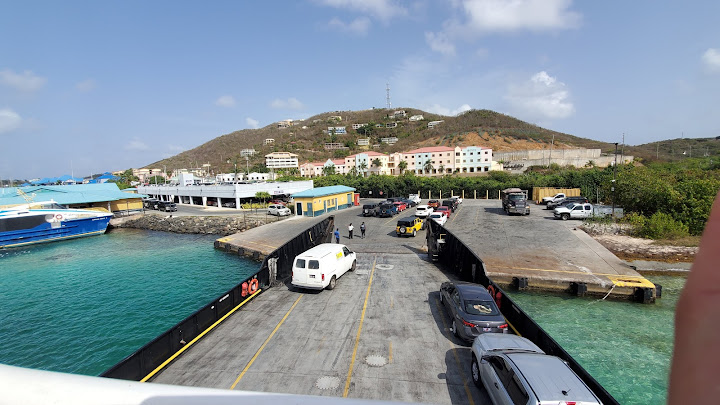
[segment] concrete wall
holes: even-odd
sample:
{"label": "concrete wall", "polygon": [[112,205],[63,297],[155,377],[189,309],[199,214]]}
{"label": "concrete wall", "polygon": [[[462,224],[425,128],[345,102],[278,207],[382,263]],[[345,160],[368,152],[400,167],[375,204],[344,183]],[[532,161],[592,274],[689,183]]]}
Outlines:
{"label": "concrete wall", "polygon": [[[522,172],[531,166],[546,166],[554,163],[563,166],[586,167],[592,161],[596,167],[604,167],[613,165],[615,161],[615,155],[601,155],[601,149],[556,149],[551,151],[548,149],[531,150],[504,152],[494,152],[493,156],[493,160],[498,162],[503,160],[505,169],[514,172]],[[628,163],[633,161],[634,157],[627,155],[618,155],[617,160],[618,163]]]}

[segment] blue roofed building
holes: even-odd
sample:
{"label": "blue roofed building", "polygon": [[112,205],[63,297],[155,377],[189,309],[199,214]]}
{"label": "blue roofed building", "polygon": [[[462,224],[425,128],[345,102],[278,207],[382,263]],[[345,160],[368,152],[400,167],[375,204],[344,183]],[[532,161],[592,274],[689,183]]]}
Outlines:
{"label": "blue roofed building", "polygon": [[[47,185],[0,188],[0,208],[7,208],[28,203],[26,198],[30,198],[34,202],[41,202],[52,201],[70,208],[102,208],[114,213],[121,214],[143,210],[142,199],[145,195],[121,191],[115,183],[104,183],[100,184]],[[19,189],[27,196],[25,197],[17,191]]]}
{"label": "blue roofed building", "polygon": [[340,185],[332,186],[315,188],[292,194],[291,196],[294,200],[295,210],[295,214],[314,217],[329,212],[350,207],[356,204],[355,193],[356,188]]}

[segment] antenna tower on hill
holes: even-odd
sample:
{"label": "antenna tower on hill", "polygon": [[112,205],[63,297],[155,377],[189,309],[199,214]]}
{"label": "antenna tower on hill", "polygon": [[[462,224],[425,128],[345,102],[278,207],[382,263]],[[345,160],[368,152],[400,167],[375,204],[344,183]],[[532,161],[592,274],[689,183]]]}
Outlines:
{"label": "antenna tower on hill", "polygon": [[389,111],[391,109],[391,105],[390,90],[389,83],[386,83],[386,107]]}

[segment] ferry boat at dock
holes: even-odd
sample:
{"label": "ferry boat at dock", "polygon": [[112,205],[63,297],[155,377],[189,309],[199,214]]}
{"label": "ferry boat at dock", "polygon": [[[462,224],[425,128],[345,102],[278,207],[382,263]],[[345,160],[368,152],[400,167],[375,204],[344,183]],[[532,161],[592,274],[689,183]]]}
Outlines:
{"label": "ferry boat at dock", "polygon": [[53,201],[45,202],[30,203],[10,208],[0,210],[0,249],[16,247],[101,234],[105,233],[110,220],[113,215],[105,211],[101,211],[85,209],[70,209]]}

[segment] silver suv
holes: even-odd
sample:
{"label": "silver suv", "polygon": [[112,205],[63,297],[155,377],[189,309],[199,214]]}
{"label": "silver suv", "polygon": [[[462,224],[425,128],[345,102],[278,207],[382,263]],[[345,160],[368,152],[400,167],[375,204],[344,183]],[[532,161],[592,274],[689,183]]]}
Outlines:
{"label": "silver suv", "polygon": [[494,405],[505,404],[511,405],[520,404],[559,404],[574,403],[579,405],[602,404],[600,400],[570,368],[561,358],[544,354],[542,350],[529,340],[516,335],[502,334],[482,334],[475,339],[472,348],[471,375],[476,386],[484,386]]}

